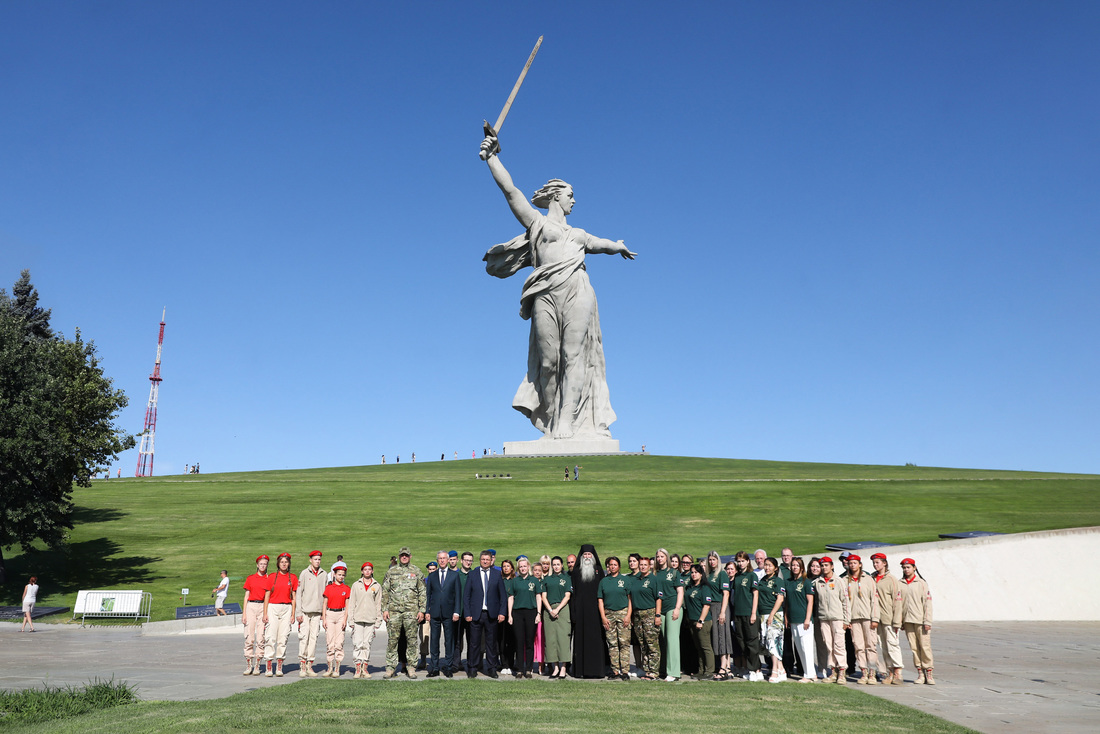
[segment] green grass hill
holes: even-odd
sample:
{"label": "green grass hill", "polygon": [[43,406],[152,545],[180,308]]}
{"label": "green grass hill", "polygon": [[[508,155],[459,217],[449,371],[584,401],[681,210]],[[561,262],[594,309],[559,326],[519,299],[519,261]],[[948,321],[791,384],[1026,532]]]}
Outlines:
{"label": "green grass hill", "polygon": [[[904,543],[936,540],[941,532],[981,530],[1009,533],[1100,524],[1100,476],[915,467],[817,464],[632,455],[619,457],[555,458],[495,458],[396,465],[101,480],[74,493],[76,526],[66,551],[39,550],[6,556],[9,580],[1,602],[16,605],[27,575],[40,576],[40,605],[72,606],[78,589],[142,589],[153,593],[153,620],[174,618],[182,587],[191,588],[190,604],[205,604],[222,568],[228,568],[232,581],[230,601],[241,601],[240,582],[253,571],[255,555],[290,551],[295,573],[305,567],[309,550],[323,549],[326,568],[340,552],[354,569],[367,559],[383,569],[402,544],[412,546],[413,562],[423,567],[439,549],[477,552],[490,546],[503,556],[575,553],[582,543],[593,542],[602,556],[665,548],[678,553],[732,552],[763,547],[776,555],[785,544],[800,554],[819,552],[829,542],[864,540]],[[562,481],[566,468],[581,464],[580,481]]]}

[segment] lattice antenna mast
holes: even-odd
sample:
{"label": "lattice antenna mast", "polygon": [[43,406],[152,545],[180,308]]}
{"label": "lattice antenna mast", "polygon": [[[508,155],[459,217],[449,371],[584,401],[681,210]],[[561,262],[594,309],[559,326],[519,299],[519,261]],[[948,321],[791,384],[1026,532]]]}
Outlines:
{"label": "lattice antenna mast", "polygon": [[166,308],[162,313],[162,319],[159,325],[159,332],[156,359],[153,372],[150,376],[151,388],[145,416],[145,421],[139,449],[137,468],[135,473],[136,477],[152,476],[153,470],[157,405],[159,393],[161,360],[165,325]]}

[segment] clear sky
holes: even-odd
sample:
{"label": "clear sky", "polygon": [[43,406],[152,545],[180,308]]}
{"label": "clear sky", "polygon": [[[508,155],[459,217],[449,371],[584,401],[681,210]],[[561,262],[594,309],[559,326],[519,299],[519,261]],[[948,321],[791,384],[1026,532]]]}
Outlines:
{"label": "clear sky", "polygon": [[[526,368],[528,323],[517,316],[523,273],[503,281],[485,274],[482,253],[520,232],[478,152],[483,118],[495,119],[538,35],[546,39],[501,133],[502,160],[525,192],[556,176],[573,183],[577,201],[570,223],[638,251],[637,261],[590,254],[587,267],[599,300],[615,435],[625,451],[737,458],[1100,472],[1100,43],[1100,3],[1090,2],[485,3],[59,2],[0,3],[0,282],[7,290],[27,267],[57,330],[95,340],[108,373],[131,399],[119,423],[135,434],[142,428],[161,310],[167,308],[155,472],[168,475],[198,460],[205,472],[368,464],[386,458],[437,460],[540,436],[509,404]],[[134,474],[136,449],[121,457],[122,475]]]}

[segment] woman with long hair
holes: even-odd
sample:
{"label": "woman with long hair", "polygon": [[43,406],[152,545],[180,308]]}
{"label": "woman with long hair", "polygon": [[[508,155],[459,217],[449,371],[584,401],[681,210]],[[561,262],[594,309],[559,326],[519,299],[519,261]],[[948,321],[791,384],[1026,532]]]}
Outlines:
{"label": "woman with long hair", "polygon": [[752,559],[745,550],[736,552],[734,562],[737,567],[737,572],[733,580],[731,605],[734,622],[734,638],[744,657],[744,678],[749,681],[756,682],[764,680],[760,671],[761,651],[759,618],[756,608],[758,603],[757,578],[752,566]]}
{"label": "woman with long hair", "polygon": [[864,685],[877,685],[875,671],[877,664],[877,630],[879,615],[877,586],[873,577],[863,571],[861,556],[853,554],[848,557],[848,574],[846,578],[847,592],[850,605],[850,627],[857,664],[863,673],[857,683]]}
{"label": "woman with long hair", "polygon": [[[534,670],[541,675],[549,675],[548,671],[543,669],[550,667],[545,664],[544,656],[545,648],[544,631],[541,610],[541,596],[544,579],[549,573],[544,573],[542,564],[540,559],[540,563],[531,563],[531,572],[540,585],[540,604],[539,611],[535,621],[534,643],[533,650]],[[548,570],[551,562],[548,556],[543,556],[547,561]]]}
{"label": "woman with long hair", "polygon": [[[824,680],[826,676],[825,671],[829,658],[829,648],[825,645],[820,618],[820,604],[816,597],[813,609],[815,655],[816,666],[819,679]],[[823,574],[823,570],[820,557],[813,556],[810,560],[807,567],[807,578],[812,586]]]}
{"label": "woman with long hair", "polygon": [[38,580],[36,576],[31,576],[23,591],[22,598],[23,623],[20,631],[23,632],[29,623],[31,632],[35,631],[32,618],[32,613],[37,600],[37,594],[39,590]]}
{"label": "woman with long hair", "polygon": [[905,558],[902,562],[903,577],[901,581],[903,613],[902,622],[912,652],[917,673],[916,684],[936,685],[933,676],[933,658],[930,643],[930,636],[933,618],[932,611],[932,598],[926,582],[921,576],[912,558]]}
{"label": "woman with long hair", "polygon": [[662,602],[661,608],[662,614],[660,626],[660,644],[661,656],[659,674],[663,671],[664,680],[671,682],[680,679],[681,669],[679,639],[683,618],[682,613],[684,589],[678,570],[678,557],[661,547],[655,554],[655,573],[658,585],[658,595]]}
{"label": "woman with long hair", "polygon": [[786,590],[785,582],[779,574],[779,561],[772,557],[766,557],[764,565],[765,574],[757,583],[758,600],[756,612],[762,619],[762,625],[765,632],[765,648],[772,659],[771,672],[768,682],[779,683],[787,680],[782,661],[783,655],[783,632],[785,625],[785,616],[782,609]]}
{"label": "woman with long hair", "polygon": [[730,658],[733,648],[727,614],[730,592],[730,578],[722,566],[720,557],[717,551],[712,551],[707,555],[706,568],[706,581],[710,585],[712,594],[711,612],[710,617],[712,621],[711,635],[712,649],[715,660],[716,671],[713,680],[727,680],[730,676]]}
{"label": "woman with long hair", "polygon": [[[499,647],[500,673],[507,675],[512,675],[515,656],[515,644],[513,627],[506,614],[504,622],[500,624],[500,633],[498,637]],[[515,579],[516,573],[514,564],[508,558],[501,561],[501,572],[506,590],[511,579]]]}
{"label": "woman with long hair", "polygon": [[714,623],[708,618],[713,597],[710,585],[704,581],[705,575],[703,567],[699,564],[691,564],[689,573],[691,581],[685,592],[685,611],[694,644],[695,651],[698,662],[698,672],[697,679],[703,680],[711,676],[714,670],[714,657],[711,642],[711,629]]}
{"label": "woman with long hair", "polygon": [[793,557],[790,563],[790,577],[786,584],[787,624],[791,630],[793,647],[801,663],[803,674],[800,682],[809,683],[816,682],[814,639],[815,627],[813,619],[814,598],[812,584],[805,572],[805,561],[800,557]]}
{"label": "woman with long hair", "polygon": [[572,577],[563,571],[564,565],[561,556],[554,556],[551,565],[552,574],[544,579],[542,597],[543,621],[542,628],[545,633],[545,656],[553,668],[550,673],[550,679],[564,679],[566,675],[566,663],[571,660],[570,647],[571,621],[569,603],[572,592]]}
{"label": "woman with long hair", "polygon": [[[680,648],[681,670],[683,674],[693,676],[699,673],[698,663],[699,661],[693,636],[693,625],[689,624],[681,625]],[[685,594],[688,587],[691,583],[691,568],[694,562],[691,554],[681,554],[679,562],[679,568],[681,580],[685,587]]]}
{"label": "woman with long hair", "polygon": [[284,676],[283,666],[292,623],[295,616],[296,596],[299,583],[297,575],[290,571],[291,561],[291,553],[282,553],[277,558],[277,569],[271,580],[271,584],[264,602],[264,616],[268,623],[264,647],[266,659],[265,676]]}

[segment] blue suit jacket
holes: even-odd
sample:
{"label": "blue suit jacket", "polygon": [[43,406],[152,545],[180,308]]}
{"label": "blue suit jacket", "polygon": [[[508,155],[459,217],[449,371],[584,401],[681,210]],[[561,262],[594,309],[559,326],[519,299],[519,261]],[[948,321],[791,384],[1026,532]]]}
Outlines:
{"label": "blue suit jacket", "polygon": [[458,570],[448,570],[445,584],[441,586],[439,579],[439,571],[431,572],[426,579],[427,605],[427,612],[433,619],[450,620],[454,614],[460,613],[461,609],[459,574]]}
{"label": "blue suit jacket", "polygon": [[502,575],[500,569],[495,567],[489,569],[489,577],[487,587],[487,593],[483,595],[482,584],[482,570],[480,566],[471,570],[467,578],[463,598],[462,607],[465,615],[475,619],[479,616],[482,609],[483,599],[485,600],[489,617],[493,618],[507,614],[507,595]]}

